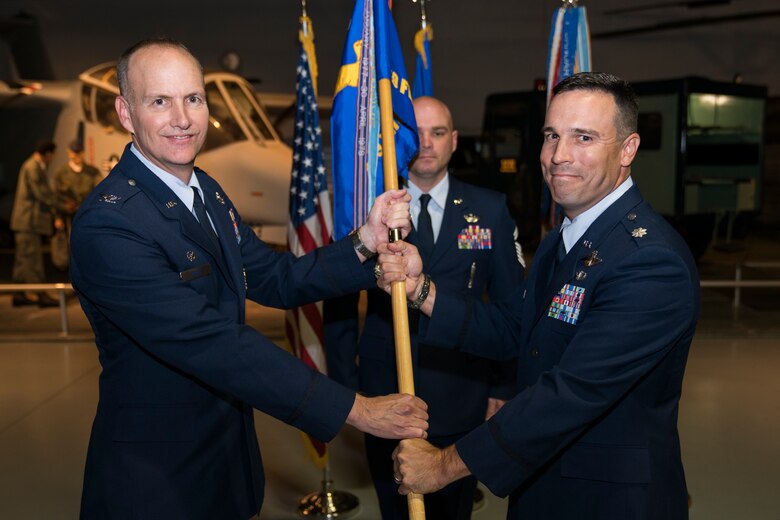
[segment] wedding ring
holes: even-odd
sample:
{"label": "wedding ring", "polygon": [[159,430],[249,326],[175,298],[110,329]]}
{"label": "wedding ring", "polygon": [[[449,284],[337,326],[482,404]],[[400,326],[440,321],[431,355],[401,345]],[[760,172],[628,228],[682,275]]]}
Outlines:
{"label": "wedding ring", "polygon": [[394,476],[394,480],[396,484],[401,484],[402,480],[403,479],[401,479],[396,476]]}
{"label": "wedding ring", "polygon": [[380,263],[376,263],[373,270],[376,279],[379,279],[384,274],[382,270]]}

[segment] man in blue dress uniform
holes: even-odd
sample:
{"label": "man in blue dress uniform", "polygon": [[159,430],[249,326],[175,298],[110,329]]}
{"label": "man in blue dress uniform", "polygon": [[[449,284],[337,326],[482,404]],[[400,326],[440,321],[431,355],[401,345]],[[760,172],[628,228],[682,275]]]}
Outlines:
{"label": "man in blue dress uniform", "polygon": [[247,519],[258,513],[263,501],[264,475],[253,422],[254,407],[325,441],[333,437],[345,422],[376,435],[395,438],[424,436],[428,421],[424,404],[419,398],[398,395],[368,399],[325,378],[245,324],[245,298],[273,307],[290,307],[374,285],[373,264],[361,265],[387,235],[388,226],[410,229],[408,197],[402,189],[379,197],[366,224],[346,239],[302,257],[275,252],[254,235],[219,184],[193,165],[210,123],[201,64],[180,43],[168,39],[146,40],[130,48],[120,59],[117,73],[121,94],[115,101],[121,123],[134,137],[118,164],[82,205],[73,222],[71,278],[94,332],[101,363],[100,396],[88,450],[80,517],[87,519]]}
{"label": "man in blue dress uniform", "polygon": [[[557,86],[546,116],[541,161],[545,181],[567,218],[545,238],[536,253],[525,287],[505,302],[482,306],[431,283],[422,311],[431,317],[423,340],[495,357],[518,356],[518,395],[486,423],[442,450],[420,440],[402,441],[395,455],[395,469],[401,492],[430,492],[471,473],[500,496],[511,494],[508,518],[528,520],[559,519],[681,520],[687,518],[687,495],[676,424],[684,370],[700,307],[698,273],[686,244],[667,222],[650,208],[629,175],[640,141],[637,130],[638,102],[630,86],[621,79],[605,73],[581,73],[566,79]],[[422,265],[414,247],[400,242],[379,250],[403,251],[408,267],[393,255],[381,254],[382,284],[406,277],[408,297],[415,298],[423,288]]]}

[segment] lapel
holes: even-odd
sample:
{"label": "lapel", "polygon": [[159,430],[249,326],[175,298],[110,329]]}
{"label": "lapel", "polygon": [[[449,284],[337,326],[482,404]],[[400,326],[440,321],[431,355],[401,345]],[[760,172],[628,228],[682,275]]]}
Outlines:
{"label": "lapel", "polygon": [[219,260],[221,261],[220,266],[232,289],[239,294],[244,293],[238,291],[236,287],[243,287],[243,266],[241,260],[238,238],[238,216],[235,209],[220,188],[205,172],[196,168],[195,173],[203,190],[206,208],[210,215],[216,228],[222,250]]}
{"label": "lapel", "polygon": [[[164,218],[179,221],[181,232],[187,239],[195,243],[208,252],[230,286],[236,292],[235,282],[231,277],[221,253],[215,249],[214,245],[205,233],[193,215],[173,192],[153,173],[140,162],[131,151],[127,148],[121,161],[130,160],[129,168],[124,173],[134,180],[136,184],[148,197]],[[225,232],[218,229],[221,243],[225,246]],[[207,204],[207,209],[211,215],[212,219],[217,220],[211,209],[215,206]],[[204,175],[199,175],[198,180],[203,179]]]}
{"label": "lapel", "polygon": [[526,296],[532,298],[535,303],[534,308],[534,314],[538,314],[540,309],[546,308],[545,301],[549,302],[552,297],[547,298],[548,288],[555,277],[551,267],[554,263],[557,245],[560,232],[560,225],[548,233],[542,241],[539,246],[533,260],[532,267],[535,274],[528,277],[534,282],[530,289],[533,293]]}
{"label": "lapel", "polygon": [[[540,255],[540,263],[536,280],[538,284],[535,298],[534,323],[539,320],[549,306],[552,299],[565,284],[570,283],[580,286],[589,285],[594,278],[595,271],[602,269],[606,260],[610,260],[607,251],[600,251],[600,248],[612,231],[629,211],[642,202],[642,198],[635,184],[629,190],[610,206],[593,222],[551,275],[550,268],[554,263],[555,248],[560,227],[557,227],[543,242],[545,249]],[[602,262],[589,268],[585,263],[594,251],[598,251]],[[578,281],[575,275],[582,270],[586,275],[585,279]]]}

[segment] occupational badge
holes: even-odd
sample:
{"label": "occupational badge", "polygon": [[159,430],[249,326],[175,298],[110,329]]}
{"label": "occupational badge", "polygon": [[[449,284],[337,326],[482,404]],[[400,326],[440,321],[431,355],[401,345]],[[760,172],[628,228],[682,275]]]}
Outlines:
{"label": "occupational badge", "polygon": [[192,262],[196,259],[196,255],[195,252],[190,250],[186,252],[186,256],[189,261]]}
{"label": "occupational badge", "polygon": [[100,198],[98,199],[103,202],[115,204],[117,201],[121,200],[121,197],[111,194],[100,194]]}
{"label": "occupational badge", "polygon": [[455,199],[453,201],[454,206],[455,205],[461,205],[463,202],[463,200],[459,198]]}
{"label": "occupational badge", "polygon": [[632,237],[636,238],[640,238],[645,236],[647,234],[647,230],[644,228],[640,227],[635,229],[631,232]]}
{"label": "occupational badge", "polygon": [[464,218],[468,223],[473,224],[477,223],[479,221],[480,217],[471,213],[464,215]]}
{"label": "occupational badge", "polygon": [[591,267],[598,264],[604,260],[598,255],[598,250],[593,250],[590,255],[584,261],[584,265],[587,267]]}
{"label": "occupational badge", "polygon": [[576,325],[583,300],[584,300],[585,288],[566,283],[559,291],[553,299],[548,309],[547,316],[564,322],[572,325]]}
{"label": "occupational badge", "polygon": [[585,271],[581,270],[575,274],[575,278],[577,281],[581,281],[585,279],[587,277],[587,273]]}
{"label": "occupational badge", "polygon": [[482,228],[477,225],[470,225],[467,227],[462,229],[459,233],[457,238],[458,242],[458,249],[464,249],[477,250],[492,249],[491,228]]}

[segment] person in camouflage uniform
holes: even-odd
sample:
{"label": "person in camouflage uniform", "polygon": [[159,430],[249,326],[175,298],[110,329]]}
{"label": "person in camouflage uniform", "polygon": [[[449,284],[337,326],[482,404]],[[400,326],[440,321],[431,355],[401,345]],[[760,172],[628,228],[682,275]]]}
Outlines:
{"label": "person in camouflage uniform", "polygon": [[68,149],[68,162],[61,167],[55,174],[54,181],[56,191],[62,199],[70,199],[75,202],[75,206],[71,212],[66,211],[63,216],[69,237],[72,218],[74,213],[96,185],[102,180],[102,176],[97,168],[86,163],[84,159],[84,149],[81,140],[76,139],[70,143]]}
{"label": "person in camouflage uniform", "polygon": [[[15,235],[15,257],[12,278],[15,283],[45,283],[42,245],[43,237],[51,236],[53,231],[53,220],[55,212],[59,210],[68,210],[74,207],[73,202],[62,199],[51,189],[45,172],[52,159],[56,145],[50,141],[42,141],[36,148],[35,152],[23,163],[19,173],[13,211],[11,217],[11,229]],[[13,295],[13,306],[37,304],[42,307],[58,305],[57,301],[42,292],[37,300],[30,298],[25,292],[18,292]]]}

